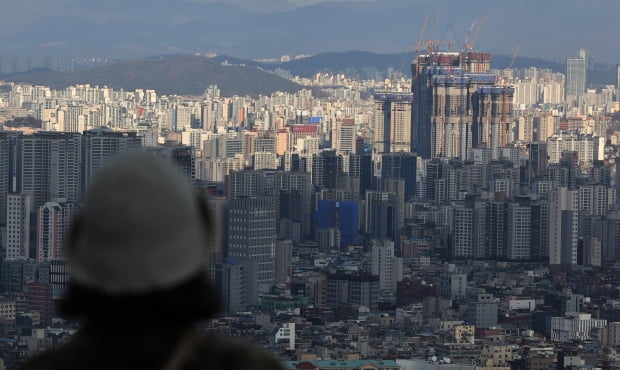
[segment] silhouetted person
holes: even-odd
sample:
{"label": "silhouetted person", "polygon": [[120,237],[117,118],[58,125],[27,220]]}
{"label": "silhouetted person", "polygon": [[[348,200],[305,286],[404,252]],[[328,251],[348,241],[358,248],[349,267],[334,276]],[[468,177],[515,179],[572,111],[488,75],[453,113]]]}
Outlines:
{"label": "silhouetted person", "polygon": [[196,323],[213,315],[217,308],[217,298],[206,279],[206,269],[214,232],[206,201],[186,181],[180,172],[169,162],[145,153],[132,153],[111,161],[100,170],[90,187],[80,216],[75,220],[65,244],[64,254],[69,265],[71,279],[67,294],[61,303],[60,310],[64,316],[82,319],[83,326],[70,341],[57,349],[35,356],[23,365],[21,369],[214,369],[281,369],[281,363],[258,347],[227,338],[200,335],[193,329]]}

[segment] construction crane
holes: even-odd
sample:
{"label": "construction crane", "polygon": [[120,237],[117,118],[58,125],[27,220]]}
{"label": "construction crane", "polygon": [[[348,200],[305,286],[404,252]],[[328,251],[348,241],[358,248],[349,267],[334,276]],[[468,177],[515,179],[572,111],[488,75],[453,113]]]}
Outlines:
{"label": "construction crane", "polygon": [[[426,15],[420,32],[419,37],[416,43],[413,47],[413,49],[415,52],[415,59],[417,60],[418,54],[419,56],[420,45],[422,44],[422,40],[428,23],[429,17],[429,15]],[[405,62],[407,59],[409,55],[409,51],[408,51],[405,56],[402,62],[400,68],[400,70],[402,73]]]}
{"label": "construction crane", "polygon": [[518,54],[520,49],[520,45],[519,44],[516,48],[514,53],[511,59],[509,66],[508,65],[507,69],[512,69],[513,65]]}
{"label": "construction crane", "polygon": [[484,25],[486,18],[484,17],[483,16],[479,22],[475,21],[470,29],[471,30],[465,41],[464,45],[466,50],[472,50],[473,46],[479,35],[483,25]]}

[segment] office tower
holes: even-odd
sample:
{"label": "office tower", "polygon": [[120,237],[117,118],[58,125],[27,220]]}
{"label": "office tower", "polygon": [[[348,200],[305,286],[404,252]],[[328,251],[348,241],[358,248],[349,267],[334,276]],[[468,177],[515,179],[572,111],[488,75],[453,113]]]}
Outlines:
{"label": "office tower", "polygon": [[32,196],[26,193],[14,194],[6,194],[7,200],[7,213],[6,217],[7,221],[5,255],[5,260],[11,260],[26,259],[30,258],[30,217],[32,210]]}
{"label": "office tower", "polygon": [[412,64],[412,90],[414,99],[412,113],[412,141],[418,154],[427,159],[438,157],[468,159],[468,150],[472,148],[473,142],[473,96],[482,86],[493,86],[495,82],[495,74],[489,73],[491,57],[489,53],[462,52],[462,53],[431,51],[427,54],[420,54]]}
{"label": "office tower", "polygon": [[21,136],[18,140],[18,147],[21,154],[21,160],[18,171],[18,190],[32,195],[32,207],[36,209],[46,202],[55,198],[64,198],[71,202],[80,202],[81,192],[80,188],[81,180],[80,166],[81,158],[81,138],[79,134],[66,133],[40,132],[35,134]]}
{"label": "office tower", "polygon": [[368,235],[370,239],[391,239],[398,245],[399,239],[399,235],[398,220],[399,216],[398,201],[396,194],[384,192],[372,191],[366,192],[365,215],[365,231]]}
{"label": "office tower", "polygon": [[473,102],[473,108],[472,147],[492,149],[493,159],[498,159],[498,148],[506,146],[509,142],[509,132],[511,128],[513,109],[513,102],[514,87],[484,86],[479,88],[474,94],[472,98]]}
{"label": "office tower", "polygon": [[14,151],[12,150],[16,135],[12,135],[6,132],[0,132],[0,225],[5,225],[7,213],[6,203],[7,201],[6,194],[15,191],[13,182],[12,169],[14,170],[12,163],[16,158]]}
{"label": "office tower", "polygon": [[275,259],[276,229],[276,197],[243,197],[229,200],[228,216],[229,220],[228,227],[228,257],[239,260],[245,267],[248,278],[248,305],[257,305],[259,293],[267,293],[275,281],[274,270]]}
{"label": "office tower", "polygon": [[234,313],[240,311],[245,310],[247,305],[247,275],[243,264],[239,261],[233,258],[228,258],[222,263],[216,265],[216,269],[214,283],[219,292],[223,311],[229,313]]}
{"label": "office tower", "polygon": [[405,180],[397,178],[381,178],[378,182],[377,190],[381,192],[391,193],[395,195],[397,203],[398,211],[398,216],[396,220],[397,226],[398,228],[402,228],[404,226],[405,204]]}
{"label": "office tower", "polygon": [[566,63],[566,87],[565,91],[567,101],[571,96],[578,103],[584,95],[586,87],[587,61],[587,52],[583,49],[579,49],[579,55],[575,57],[568,57]]}
{"label": "office tower", "polygon": [[559,187],[549,192],[549,263],[553,265],[561,265],[559,264],[573,265],[577,264],[578,223],[578,190],[570,190],[565,187]]}
{"label": "office tower", "polygon": [[416,191],[417,156],[414,153],[399,152],[395,153],[387,153],[381,156],[381,174],[382,178],[394,178],[403,179],[405,183],[405,201],[408,201],[415,197]]}
{"label": "office tower", "polygon": [[533,178],[540,179],[547,174],[547,147],[546,143],[537,142],[533,142],[528,145],[529,151],[529,174],[530,178],[535,179]]}
{"label": "office tower", "polygon": [[46,261],[59,260],[63,258],[63,244],[71,222],[77,211],[76,206],[72,203],[65,202],[62,200],[47,202],[37,210],[36,251],[36,260],[41,262]]}
{"label": "office tower", "polygon": [[312,184],[319,187],[326,188],[336,188],[337,177],[343,173],[342,168],[342,157],[332,150],[326,150],[312,156]]}
{"label": "office tower", "polygon": [[276,194],[278,207],[279,235],[284,238],[290,238],[296,241],[303,239],[310,238],[312,234],[313,189],[311,181],[311,174],[306,172],[285,172],[276,174],[275,181]]}
{"label": "office tower", "polygon": [[446,185],[445,181],[446,173],[446,167],[442,161],[438,159],[433,159],[426,163],[426,198],[438,202],[443,202],[446,198]]}
{"label": "office tower", "polygon": [[350,156],[349,161],[349,177],[359,178],[359,189],[358,193],[362,199],[365,195],[365,191],[374,189],[374,171],[372,157],[370,154],[365,153],[363,154],[355,154]]}
{"label": "office tower", "polygon": [[139,150],[142,146],[142,137],[138,136],[135,132],[115,132],[105,127],[86,131],[82,134],[82,152],[81,156],[82,164],[82,185],[81,190],[83,195],[99,169],[109,160],[114,158],[120,154],[131,151]]}
{"label": "office tower", "polygon": [[413,95],[410,93],[378,93],[374,95],[375,104],[374,125],[375,134],[374,141],[374,148],[377,153],[399,152],[403,151],[408,152],[411,150],[411,120]]}
{"label": "office tower", "polygon": [[506,258],[513,260],[529,260],[531,257],[531,210],[529,206],[516,203],[512,203],[508,205],[506,212],[507,213],[506,234]]}

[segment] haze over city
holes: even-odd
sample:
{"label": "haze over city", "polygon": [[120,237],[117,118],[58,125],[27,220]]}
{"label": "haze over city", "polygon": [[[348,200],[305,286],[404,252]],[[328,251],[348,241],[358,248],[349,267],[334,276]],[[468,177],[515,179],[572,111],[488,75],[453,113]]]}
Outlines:
{"label": "haze over city", "polygon": [[[458,2],[446,0],[432,1],[381,0],[369,1],[295,1],[275,0],[261,1],[239,0],[231,2],[166,0],[147,1],[141,0],[90,1],[66,0],[27,0],[5,3],[0,14],[0,55],[30,55],[35,54],[89,57],[140,57],[183,52],[211,52],[246,58],[271,58],[286,54],[315,54],[328,51],[360,50],[378,52],[402,52],[412,49],[426,15],[431,15],[431,26],[436,16],[441,15],[433,36],[436,40],[451,40],[462,44],[474,20],[485,17],[486,21],[475,46],[495,54],[511,55],[517,45],[521,45],[521,56],[561,58],[574,54],[579,47],[587,47],[594,61],[614,64],[620,57],[614,36],[620,32],[620,26],[614,16],[620,12],[620,4],[612,0],[590,1],[569,0],[560,2],[527,0],[523,1],[503,1],[477,0]],[[432,34],[430,25],[426,35]]]}

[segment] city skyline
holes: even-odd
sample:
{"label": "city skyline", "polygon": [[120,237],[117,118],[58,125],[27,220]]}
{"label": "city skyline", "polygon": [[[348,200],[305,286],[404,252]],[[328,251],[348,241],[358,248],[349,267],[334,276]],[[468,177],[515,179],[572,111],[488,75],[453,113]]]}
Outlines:
{"label": "city skyline", "polygon": [[[400,71],[391,66],[366,70],[370,78],[341,66],[344,71],[316,71],[296,77],[289,70],[262,71],[298,87],[261,93],[235,93],[199,78],[200,69],[191,69],[192,79],[180,78],[189,65],[176,60],[206,61],[204,54],[174,60],[161,70],[169,69],[181,85],[192,85],[192,94],[177,94],[149,85],[126,88],[105,82],[80,81],[54,87],[39,83],[0,81],[0,369],[12,370],[41,350],[55,351],[80,338],[78,323],[63,319],[53,305],[69,294],[121,298],[90,325],[102,322],[124,350],[136,354],[145,346],[140,341],[122,341],[131,329],[153,337],[167,321],[152,309],[169,301],[176,305],[184,301],[180,295],[167,295],[188,287],[187,280],[170,281],[145,295],[141,290],[111,290],[76,278],[78,256],[114,248],[114,269],[126,264],[134,272],[166,277],[166,265],[180,266],[166,257],[156,269],[143,269],[163,245],[182,251],[189,245],[197,248],[192,276],[209,279],[209,294],[199,293],[222,310],[196,327],[200,335],[246,336],[269,350],[286,370],[602,370],[620,368],[620,65],[613,61],[614,80],[588,85],[588,67],[599,46],[563,35],[573,49],[561,57],[564,68],[493,66],[493,47],[476,33],[499,19],[477,13],[472,30],[460,32],[468,42],[455,47],[440,30],[462,10],[462,24],[484,5],[489,11],[502,8],[488,0],[455,3],[441,18],[427,17],[430,36],[420,39]],[[250,25],[282,15],[315,13],[316,23],[296,20],[299,30],[320,38],[321,21],[409,9],[406,1],[268,0],[260,16],[246,0],[234,0],[234,7],[209,1],[176,1],[181,10],[174,15],[180,29],[208,15],[182,12],[206,8],[240,12],[222,23],[256,17]],[[51,0],[81,14],[85,36],[120,22],[135,23],[170,6],[165,0],[125,0],[79,6],[75,0]],[[112,159],[134,151],[152,155],[177,167],[174,189],[182,189],[183,200],[174,202],[175,193],[160,176],[119,197],[130,182],[117,180],[104,168]],[[122,243],[83,237],[91,229],[116,232],[127,224],[138,233],[119,234]],[[236,85],[256,84],[234,61],[208,61],[240,79]],[[526,19],[518,10],[535,3],[514,4],[504,26],[517,35],[527,33],[529,25],[510,30],[510,20]],[[434,7],[450,8],[448,0],[415,2],[415,18]],[[173,235],[193,235],[189,227],[206,227],[199,237],[180,244]],[[567,10],[540,3],[537,15],[552,13],[561,18]],[[200,203],[188,219],[170,209]],[[392,23],[411,15],[410,27],[419,29],[411,14],[393,14]],[[92,206],[93,199],[113,188],[102,198],[111,206]],[[280,34],[274,26],[273,43],[298,34]],[[146,40],[162,29],[149,29],[137,37]],[[105,35],[91,41],[105,51]],[[68,48],[73,45],[51,42],[46,48]],[[159,171],[144,164],[149,179]],[[134,310],[134,301],[154,299]],[[581,9],[600,8],[606,1],[584,6]],[[253,41],[260,50],[260,26]]]}

